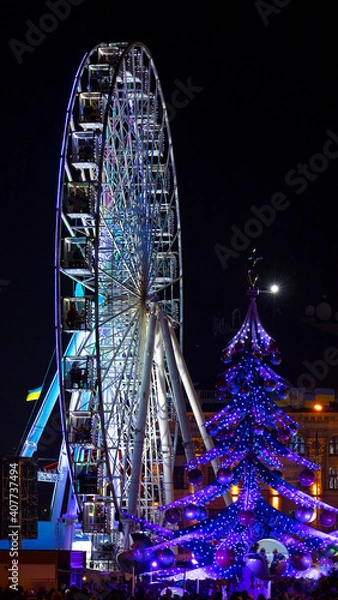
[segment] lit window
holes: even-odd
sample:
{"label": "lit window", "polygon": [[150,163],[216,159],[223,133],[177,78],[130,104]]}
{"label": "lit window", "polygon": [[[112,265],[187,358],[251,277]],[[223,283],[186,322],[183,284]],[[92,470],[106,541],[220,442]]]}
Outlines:
{"label": "lit window", "polygon": [[338,456],[338,436],[334,436],[330,438],[329,443],[329,455],[334,456]]}
{"label": "lit window", "polygon": [[338,468],[333,467],[328,469],[328,489],[333,490],[338,490]]}
{"label": "lit window", "polygon": [[305,455],[305,451],[306,447],[305,445],[305,441],[302,437],[296,436],[294,436],[290,439],[289,444],[289,449],[293,452],[299,455]]}

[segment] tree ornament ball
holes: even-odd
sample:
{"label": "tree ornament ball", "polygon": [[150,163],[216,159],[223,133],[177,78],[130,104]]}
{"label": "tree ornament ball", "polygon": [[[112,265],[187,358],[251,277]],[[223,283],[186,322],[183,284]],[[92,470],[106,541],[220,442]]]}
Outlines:
{"label": "tree ornament ball", "polygon": [[312,508],[308,507],[300,507],[296,509],[295,514],[296,519],[302,523],[309,523],[313,521],[315,515],[315,511]]}
{"label": "tree ornament ball", "polygon": [[228,568],[234,565],[236,558],[236,554],[234,550],[225,548],[220,548],[216,551],[215,556],[215,563],[222,568]]}
{"label": "tree ornament ball", "polygon": [[299,480],[302,485],[307,487],[312,485],[315,481],[315,472],[308,468],[304,468],[299,475]]}
{"label": "tree ornament ball", "polygon": [[283,576],[288,566],[288,561],[284,559],[284,560],[279,561],[279,562],[274,573],[274,579],[278,579]]}
{"label": "tree ornament ball", "polygon": [[267,579],[268,573],[267,565],[260,555],[255,553],[253,553],[248,555],[248,557],[246,565],[255,578],[262,579]]}
{"label": "tree ornament ball", "polygon": [[227,391],[228,387],[227,381],[225,379],[222,375],[218,377],[216,381],[216,388],[219,392],[223,392]]}
{"label": "tree ornament ball", "polygon": [[206,428],[208,434],[212,437],[216,436],[218,432],[218,425],[215,423],[210,423]]}
{"label": "tree ornament ball", "polygon": [[252,355],[252,357],[255,361],[260,362],[263,360],[263,354],[259,351],[254,351]]}
{"label": "tree ornament ball", "polygon": [[188,504],[184,509],[183,512],[185,519],[190,520],[196,520],[198,519],[200,507],[197,505],[190,503],[192,504]]}
{"label": "tree ornament ball", "polygon": [[199,485],[202,483],[203,479],[203,473],[197,468],[188,472],[187,476],[189,483],[195,486],[195,485]]}
{"label": "tree ornament ball", "polygon": [[277,385],[275,380],[273,379],[266,379],[264,383],[264,389],[268,392],[274,392],[276,389]]}
{"label": "tree ornament ball", "polygon": [[276,342],[272,340],[268,345],[268,348],[269,352],[273,352],[274,353],[278,352],[278,346],[277,342]]}
{"label": "tree ornament ball", "polygon": [[175,554],[168,548],[163,548],[165,549],[160,549],[154,552],[154,558],[160,568],[168,568],[172,566],[174,564],[175,560]]}
{"label": "tree ornament ball", "polygon": [[239,352],[243,352],[245,347],[243,343],[243,342],[238,341],[240,342],[236,342],[234,346],[235,351],[241,353]]}
{"label": "tree ornament ball", "polygon": [[165,513],[165,518],[167,523],[172,525],[180,522],[182,515],[181,516],[181,511],[177,508],[172,507],[174,508],[169,508]]}
{"label": "tree ornament ball", "polygon": [[297,550],[293,555],[291,558],[291,564],[294,569],[298,571],[304,571],[311,567],[312,563],[312,556],[310,553],[299,550]]}
{"label": "tree ornament ball", "polygon": [[282,400],[284,400],[288,398],[289,394],[289,389],[286,387],[281,387],[278,391],[278,397]]}
{"label": "tree ornament ball", "polygon": [[229,385],[229,391],[231,395],[236,395],[239,391],[240,388],[238,384],[234,383]]}
{"label": "tree ornament ball", "polygon": [[228,351],[224,351],[222,355],[222,361],[224,364],[228,364],[232,361],[232,357],[230,353]]}
{"label": "tree ornament ball", "polygon": [[216,479],[217,477],[217,482],[221,485],[226,485],[232,482],[233,478],[233,474],[230,468],[223,468],[221,467],[217,472]]}
{"label": "tree ornament ball", "polygon": [[249,526],[253,524],[255,522],[256,518],[255,517],[255,513],[252,511],[247,509],[245,510],[241,510],[238,514],[238,520],[241,524],[245,526]]}
{"label": "tree ornament ball", "polygon": [[277,365],[276,366],[281,364],[282,360],[281,354],[277,352],[277,353],[271,355],[270,360],[273,365]]}
{"label": "tree ornament ball", "polygon": [[336,521],[336,514],[327,510],[323,510],[325,511],[322,511],[319,517],[320,522],[322,526],[327,527],[331,527],[335,525]]}
{"label": "tree ornament ball", "polygon": [[282,427],[278,432],[278,437],[280,441],[287,441],[289,440],[291,436],[291,432],[290,431],[287,427]]}
{"label": "tree ornament ball", "polygon": [[240,393],[242,397],[246,398],[250,396],[251,391],[249,387],[242,386],[240,389]]}
{"label": "tree ornament ball", "polygon": [[204,520],[208,517],[208,513],[207,509],[203,506],[200,506],[199,508],[197,520],[199,521],[203,521]]}

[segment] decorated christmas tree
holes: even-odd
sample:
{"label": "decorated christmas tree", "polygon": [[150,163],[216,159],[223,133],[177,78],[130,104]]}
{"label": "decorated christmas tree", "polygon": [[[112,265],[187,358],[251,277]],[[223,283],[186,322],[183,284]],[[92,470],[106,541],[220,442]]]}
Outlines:
{"label": "decorated christmas tree", "polygon": [[[333,565],[332,559],[338,555],[338,535],[327,531],[335,525],[338,509],[323,502],[306,492],[314,482],[320,466],[291,450],[289,442],[299,428],[297,422],[278,404],[279,400],[288,398],[289,391],[285,381],[275,370],[282,360],[276,341],[265,331],[260,321],[257,308],[258,289],[256,271],[258,259],[254,254],[248,267],[248,310],[242,326],[222,352],[224,370],[217,378],[217,393],[224,407],[204,424],[215,446],[187,464],[187,477],[195,492],[164,507],[166,527],[161,528],[139,522],[144,531],[148,528],[157,534],[155,544],[148,548],[143,558],[145,571],[148,559],[152,561],[153,569],[163,576],[169,577],[180,569],[175,558],[174,548],[180,546],[189,550],[194,563],[210,577],[234,580],[242,577],[245,570],[252,579],[273,580],[283,575],[308,577],[311,569],[318,574],[327,574]],[[238,490],[237,500],[226,505],[215,514],[208,516],[208,507],[215,499],[228,497],[234,485]],[[269,502],[268,496],[271,489],[280,497],[286,497],[294,508],[284,513]],[[262,545],[262,540],[269,542],[279,550],[272,566],[266,563],[263,553],[257,552]],[[202,466],[215,461],[218,465],[214,482],[203,487]],[[296,487],[284,479],[283,470],[289,460],[297,466],[299,483]],[[317,514],[323,531],[310,526]]]}

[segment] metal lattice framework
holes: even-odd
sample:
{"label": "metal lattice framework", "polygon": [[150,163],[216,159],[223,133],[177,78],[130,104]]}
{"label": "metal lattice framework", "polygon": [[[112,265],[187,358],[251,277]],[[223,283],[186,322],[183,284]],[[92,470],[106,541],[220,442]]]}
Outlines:
{"label": "metal lattice framework", "polygon": [[73,521],[79,518],[84,532],[90,536],[96,550],[107,537],[117,546],[127,548],[136,517],[160,524],[162,513],[157,508],[174,500],[173,470],[176,439],[180,434],[188,461],[194,458],[194,453],[183,390],[184,388],[207,448],[213,445],[203,426],[204,419],[182,355],[182,268],[179,206],[174,159],[168,118],[160,82],[149,50],[141,43],[99,44],[83,60],[76,75],[67,111],[60,166],[55,252],[56,355],[58,376],[53,382],[22,450],[22,455],[32,455],[55,398],[59,397],[63,438],[52,506],[52,519],[58,520],[67,501],[66,521],[70,526],[62,546],[71,547]]}

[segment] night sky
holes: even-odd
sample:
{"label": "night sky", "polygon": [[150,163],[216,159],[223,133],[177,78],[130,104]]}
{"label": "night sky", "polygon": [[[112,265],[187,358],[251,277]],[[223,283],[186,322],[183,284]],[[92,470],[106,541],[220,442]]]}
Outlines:
{"label": "night sky", "polygon": [[[253,245],[263,259],[259,264],[259,286],[264,290],[274,280],[282,287],[278,297],[261,293],[258,302],[262,324],[277,341],[284,358],[278,372],[295,385],[338,388],[338,366],[326,363],[328,348],[338,348],[337,218],[335,209],[338,190],[338,39],[336,31],[336,8],[334,2],[228,0],[221,9],[195,6],[188,14],[181,14],[182,4],[140,3],[136,5],[99,0],[30,1],[6,0],[1,5],[2,150],[0,245],[0,333],[1,355],[0,399],[2,408],[0,454],[9,454],[18,445],[33,406],[25,401],[27,391],[42,384],[54,347],[54,240],[56,187],[65,111],[75,73],[84,54],[99,42],[140,41],[146,44],[153,56],[168,105],[178,180],[182,231],[184,278],[184,354],[193,380],[199,389],[210,389],[222,367],[220,355],[246,311],[246,266]],[[55,30],[33,36],[31,28],[40,24]],[[305,322],[305,307],[317,309],[316,316]],[[54,5],[62,12],[62,17],[47,20]]]}

